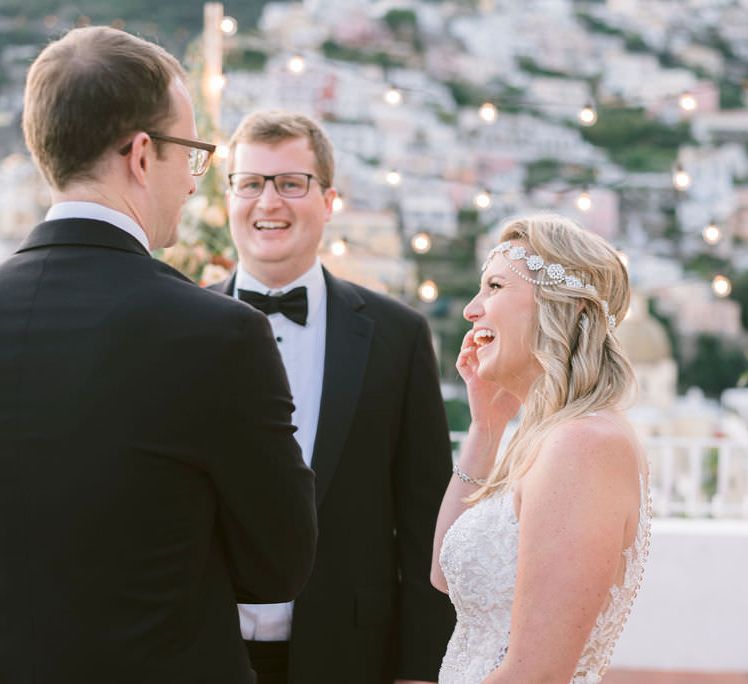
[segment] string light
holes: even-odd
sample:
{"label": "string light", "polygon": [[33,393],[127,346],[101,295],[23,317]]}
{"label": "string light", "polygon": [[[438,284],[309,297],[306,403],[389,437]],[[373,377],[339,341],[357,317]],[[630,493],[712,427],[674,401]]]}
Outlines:
{"label": "string light", "polygon": [[721,232],[718,226],[712,221],[704,228],[702,232],[702,236],[705,242],[710,245],[716,245],[720,241],[721,237]]}
{"label": "string light", "polygon": [[476,206],[480,209],[484,209],[489,208],[492,202],[490,193],[484,189],[479,192],[474,198],[474,202]]}
{"label": "string light", "polygon": [[479,109],[479,115],[482,120],[486,123],[492,123],[496,121],[498,114],[498,109],[493,103],[489,102],[485,102]]}
{"label": "string light", "polygon": [[576,199],[575,203],[578,209],[583,212],[588,212],[592,207],[592,200],[589,192],[585,189],[580,193]]}
{"label": "string light", "polygon": [[731,293],[732,289],[731,281],[724,275],[719,274],[714,277],[711,286],[713,291],[717,296],[722,298],[726,297]]}
{"label": "string light", "polygon": [[345,255],[348,250],[348,246],[346,241],[344,238],[340,238],[333,241],[330,246],[330,251],[333,256],[340,257]]}
{"label": "string light", "polygon": [[215,155],[215,159],[220,162],[224,161],[228,158],[229,150],[228,145],[221,143],[216,146]]}
{"label": "string light", "polygon": [[694,96],[690,92],[686,91],[679,96],[678,103],[680,108],[686,112],[693,112],[697,108],[698,104]]}
{"label": "string light", "polygon": [[296,74],[300,74],[304,72],[306,68],[306,64],[302,55],[296,54],[289,58],[287,65],[288,70],[292,73]]}
{"label": "string light", "polygon": [[594,125],[597,121],[598,117],[597,113],[594,107],[590,104],[586,104],[578,113],[578,119],[580,123],[584,126],[590,126]]}
{"label": "string light", "polygon": [[429,303],[433,302],[438,298],[439,294],[438,288],[436,284],[433,280],[426,280],[419,285],[418,290],[418,295],[420,300]]}
{"label": "string light", "polygon": [[388,184],[392,186],[396,186],[400,184],[402,179],[401,174],[396,170],[391,170],[386,173],[385,179]]}
{"label": "string light", "polygon": [[232,36],[237,33],[238,25],[237,21],[233,17],[225,16],[220,23],[220,28],[223,34],[228,36]]}
{"label": "string light", "polygon": [[403,100],[402,92],[390,84],[383,97],[386,103],[392,106],[397,106],[401,104]]}
{"label": "string light", "polygon": [[419,232],[414,235],[411,240],[411,246],[414,252],[421,254],[429,252],[432,246],[432,241],[430,235],[425,232]]}
{"label": "string light", "polygon": [[221,92],[225,86],[226,80],[224,76],[220,74],[215,74],[209,77],[208,84],[208,88],[210,92],[216,94]]}
{"label": "string light", "polygon": [[333,212],[338,213],[344,210],[344,199],[339,195],[333,199],[332,204],[332,208]]}
{"label": "string light", "polygon": [[687,190],[691,185],[692,180],[690,175],[684,169],[680,163],[676,165],[673,175],[673,184],[676,190],[681,191]]}

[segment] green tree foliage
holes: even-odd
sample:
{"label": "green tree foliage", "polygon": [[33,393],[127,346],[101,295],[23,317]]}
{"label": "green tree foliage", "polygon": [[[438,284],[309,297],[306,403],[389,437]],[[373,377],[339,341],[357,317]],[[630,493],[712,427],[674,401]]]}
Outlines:
{"label": "green tree foliage", "polygon": [[385,14],[384,19],[385,24],[387,25],[391,32],[399,36],[414,36],[418,29],[416,13],[409,9],[391,9]]}
{"label": "green tree foliage", "polygon": [[743,350],[735,344],[713,335],[701,334],[696,341],[696,350],[694,356],[684,364],[680,374],[679,385],[684,390],[694,386],[700,387],[707,396],[717,397],[726,389],[736,386],[742,374],[748,371],[748,358]]}
{"label": "green tree foliage", "polygon": [[748,272],[744,272],[733,279],[732,286],[732,290],[730,298],[738,302],[741,308],[741,323],[743,328],[748,332]]}
{"label": "green tree foliage", "polygon": [[583,137],[594,145],[607,149],[615,162],[632,171],[661,171],[668,170],[673,162],[680,146],[692,142],[688,124],[684,122],[674,126],[669,126],[648,116],[642,108],[603,108],[598,111],[598,120],[595,125],[581,130]]}
{"label": "green tree foliage", "polygon": [[404,62],[394,57],[383,51],[370,52],[341,44],[331,40],[327,40],[321,46],[324,56],[330,59],[337,59],[343,61],[348,61],[358,63],[371,63],[378,64],[386,68],[393,67],[400,67],[404,66]]}

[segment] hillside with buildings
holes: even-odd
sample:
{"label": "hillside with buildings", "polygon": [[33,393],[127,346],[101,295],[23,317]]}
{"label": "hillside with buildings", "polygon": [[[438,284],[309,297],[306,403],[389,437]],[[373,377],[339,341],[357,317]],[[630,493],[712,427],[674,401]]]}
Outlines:
{"label": "hillside with buildings", "polygon": [[[748,314],[748,115],[742,87],[748,66],[748,6],[735,0],[573,2],[569,0],[450,2],[310,0],[296,3],[271,2],[238,16],[238,31],[223,38],[219,135],[227,136],[246,112],[274,106],[306,112],[323,120],[337,150],[337,183],[344,205],[327,230],[323,259],[331,269],[406,299],[430,315],[446,379],[453,378],[452,363],[465,327],[459,312],[476,285],[476,270],[503,217],[532,208],[559,210],[609,239],[624,253],[644,311],[667,343],[667,357],[674,366],[670,400],[694,385],[713,398],[735,385],[748,367],[745,351]],[[46,192],[24,151],[19,128],[24,72],[42,40],[73,25],[102,21],[184,47],[185,59],[195,75],[203,69],[196,10],[166,6],[143,22],[143,3],[119,3],[117,16],[102,2],[87,16],[54,3],[37,3],[38,13],[0,13],[0,57],[3,79],[0,89],[0,237],[7,251],[43,213]],[[205,231],[219,235],[226,220],[219,203],[223,180],[215,177],[185,211],[185,244],[171,257],[202,281],[221,274],[209,257],[227,244],[224,238],[203,246]],[[411,245],[416,236],[431,243],[428,251]],[[649,344],[647,339],[631,339],[632,350]]]}

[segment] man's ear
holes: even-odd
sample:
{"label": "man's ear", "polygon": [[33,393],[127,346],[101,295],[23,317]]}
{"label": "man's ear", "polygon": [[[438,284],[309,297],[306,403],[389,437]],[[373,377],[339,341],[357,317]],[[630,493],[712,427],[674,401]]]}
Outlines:
{"label": "man's ear", "polygon": [[141,186],[145,186],[146,182],[146,177],[152,162],[152,156],[155,152],[154,143],[150,137],[144,132],[139,132],[133,139],[131,143],[131,148],[127,156],[128,164],[128,168],[134,180]]}
{"label": "man's ear", "polygon": [[332,215],[333,211],[333,201],[337,196],[337,192],[335,188],[330,187],[324,191],[323,197],[325,205],[325,222],[329,221]]}

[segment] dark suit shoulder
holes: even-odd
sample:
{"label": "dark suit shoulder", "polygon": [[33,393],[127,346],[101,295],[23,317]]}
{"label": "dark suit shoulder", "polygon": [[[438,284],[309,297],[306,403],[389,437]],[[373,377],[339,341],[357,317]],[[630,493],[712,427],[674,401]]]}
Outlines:
{"label": "dark suit shoulder", "polygon": [[336,287],[347,294],[352,301],[359,300],[362,305],[362,313],[376,320],[385,320],[395,325],[403,325],[409,328],[427,325],[425,317],[419,312],[410,306],[390,295],[378,292],[346,280],[329,276],[328,286]]}

